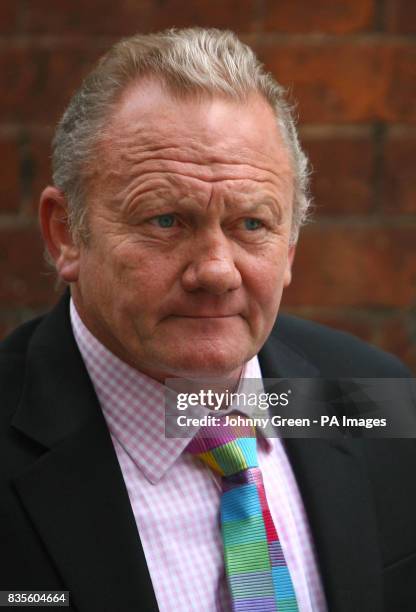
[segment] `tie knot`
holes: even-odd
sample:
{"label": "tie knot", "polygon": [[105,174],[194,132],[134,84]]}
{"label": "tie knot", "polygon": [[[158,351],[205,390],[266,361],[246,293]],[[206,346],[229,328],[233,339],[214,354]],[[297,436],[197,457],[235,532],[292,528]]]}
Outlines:
{"label": "tie knot", "polygon": [[199,458],[211,468],[222,476],[230,476],[251,468],[258,466],[255,431],[253,426],[242,423],[248,419],[233,414],[218,418],[218,423],[214,426],[202,427],[187,447],[187,451]]}

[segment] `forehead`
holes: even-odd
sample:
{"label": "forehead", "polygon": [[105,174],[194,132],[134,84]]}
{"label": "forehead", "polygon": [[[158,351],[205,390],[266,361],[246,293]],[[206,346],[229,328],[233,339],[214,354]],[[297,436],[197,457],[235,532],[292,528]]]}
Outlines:
{"label": "forehead", "polygon": [[244,102],[217,96],[206,96],[179,98],[170,94],[162,84],[153,80],[133,84],[124,92],[110,119],[107,132],[109,153],[113,163],[117,160],[131,161],[135,157],[147,154],[155,159],[174,158],[183,161],[203,164],[228,163],[245,163],[270,169],[278,165],[282,171],[290,166],[288,153],[279,131],[274,113],[268,103],[258,94],[253,94]]}

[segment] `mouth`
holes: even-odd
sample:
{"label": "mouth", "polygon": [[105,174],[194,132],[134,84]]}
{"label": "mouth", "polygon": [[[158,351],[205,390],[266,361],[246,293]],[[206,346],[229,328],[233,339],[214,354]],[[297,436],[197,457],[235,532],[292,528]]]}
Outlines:
{"label": "mouth", "polygon": [[228,319],[236,317],[241,315],[239,313],[231,314],[219,314],[215,313],[209,314],[203,313],[205,314],[194,314],[190,315],[178,314],[171,315],[172,318],[180,318],[192,320],[217,320]]}

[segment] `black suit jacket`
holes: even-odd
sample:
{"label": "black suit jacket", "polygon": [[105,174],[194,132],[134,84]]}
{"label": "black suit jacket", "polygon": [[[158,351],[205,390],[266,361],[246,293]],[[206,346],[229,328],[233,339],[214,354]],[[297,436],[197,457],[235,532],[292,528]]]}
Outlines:
{"label": "black suit jacket", "polygon": [[[123,478],[106,424],[70,328],[67,295],[49,315],[21,326],[0,347],[0,590],[70,590],[71,609],[80,612],[118,612],[157,611],[157,604]],[[414,440],[290,439],[285,444],[301,491],[315,541],[319,564],[330,612],[416,611],[416,449]],[[264,377],[398,377],[410,375],[398,360],[349,336],[302,320],[281,316],[259,356]]]}

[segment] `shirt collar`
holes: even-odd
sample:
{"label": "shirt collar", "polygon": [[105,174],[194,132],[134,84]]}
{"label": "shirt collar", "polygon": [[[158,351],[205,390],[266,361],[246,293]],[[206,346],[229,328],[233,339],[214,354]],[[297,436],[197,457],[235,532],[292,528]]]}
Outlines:
{"label": "shirt collar", "polygon": [[[197,433],[198,427],[188,433],[187,437],[171,438],[165,436],[165,399],[166,387],[150,377],[126,364],[104,346],[87,328],[81,319],[71,298],[70,303],[70,317],[74,336],[95,390],[110,432],[149,481],[155,483],[159,481],[187,447],[191,437]],[[239,392],[247,379],[261,379],[261,373],[257,355],[245,364],[240,381]],[[262,443],[266,449],[270,450],[272,442],[260,433]],[[249,417],[252,413],[252,407],[238,408]]]}

